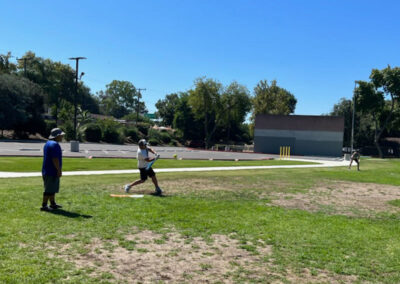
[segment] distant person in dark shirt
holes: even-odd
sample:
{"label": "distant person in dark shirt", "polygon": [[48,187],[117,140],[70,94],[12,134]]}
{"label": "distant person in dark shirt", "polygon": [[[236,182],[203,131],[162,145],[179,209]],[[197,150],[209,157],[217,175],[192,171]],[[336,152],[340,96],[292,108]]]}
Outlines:
{"label": "distant person in dark shirt", "polygon": [[[62,130],[58,128],[52,129],[49,137],[49,141],[47,141],[43,149],[43,159],[42,174],[44,185],[44,189],[42,207],[39,209],[42,211],[50,211],[63,207],[60,205],[56,204],[55,198],[55,194],[59,192],[60,180],[61,175],[62,177],[62,151],[60,146],[57,142],[61,142],[65,134]],[[48,207],[48,201],[50,201],[50,207]]]}
{"label": "distant person in dark shirt", "polygon": [[357,164],[357,169],[359,172],[360,168],[359,170],[360,160],[360,153],[356,150],[355,150],[352,155],[350,160],[350,164],[348,169],[350,169],[353,162],[354,160]]}

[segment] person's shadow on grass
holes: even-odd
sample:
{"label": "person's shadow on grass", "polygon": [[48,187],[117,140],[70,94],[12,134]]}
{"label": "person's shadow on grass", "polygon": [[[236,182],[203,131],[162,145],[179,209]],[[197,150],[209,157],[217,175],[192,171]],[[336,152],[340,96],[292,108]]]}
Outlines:
{"label": "person's shadow on grass", "polygon": [[61,209],[57,209],[49,212],[49,213],[57,215],[61,215],[70,218],[77,218],[81,217],[87,219],[94,217],[90,215],[81,214],[73,212],[71,212]]}

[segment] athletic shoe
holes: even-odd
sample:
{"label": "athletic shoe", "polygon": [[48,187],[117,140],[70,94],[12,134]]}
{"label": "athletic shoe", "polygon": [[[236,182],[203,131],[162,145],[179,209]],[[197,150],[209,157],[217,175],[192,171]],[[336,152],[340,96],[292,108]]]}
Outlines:
{"label": "athletic shoe", "polygon": [[56,204],[52,205],[50,205],[50,208],[55,209],[63,208],[61,207],[63,206]]}
{"label": "athletic shoe", "polygon": [[49,212],[53,210],[53,209],[47,206],[44,206],[40,208],[40,211],[44,211]]}
{"label": "athletic shoe", "polygon": [[155,190],[157,195],[162,195],[162,191],[160,187],[156,187],[156,189]]}
{"label": "athletic shoe", "polygon": [[128,183],[127,185],[124,186],[124,189],[126,193],[128,193],[131,187]]}

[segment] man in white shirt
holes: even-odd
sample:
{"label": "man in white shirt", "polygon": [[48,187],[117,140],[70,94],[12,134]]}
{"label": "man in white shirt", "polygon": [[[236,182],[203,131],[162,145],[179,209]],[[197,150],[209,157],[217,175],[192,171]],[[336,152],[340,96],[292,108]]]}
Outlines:
{"label": "man in white shirt", "polygon": [[147,169],[148,163],[156,159],[157,158],[149,158],[149,151],[156,156],[159,156],[153,149],[147,146],[147,142],[144,138],[139,141],[139,147],[137,153],[138,167],[140,171],[140,179],[135,181],[130,184],[126,184],[124,187],[126,193],[128,193],[131,187],[145,182],[149,176],[151,178],[153,183],[155,186],[155,195],[161,195],[163,190],[158,186],[158,182],[155,173],[151,167]]}

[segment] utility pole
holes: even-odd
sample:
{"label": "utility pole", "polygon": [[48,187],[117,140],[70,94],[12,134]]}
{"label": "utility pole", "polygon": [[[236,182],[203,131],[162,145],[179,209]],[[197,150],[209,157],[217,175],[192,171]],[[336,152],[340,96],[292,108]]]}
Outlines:
{"label": "utility pole", "polygon": [[34,58],[28,57],[24,57],[19,59],[17,57],[18,62],[19,61],[23,60],[24,64],[24,76],[26,79],[27,75],[27,62],[28,60],[32,60]]}
{"label": "utility pole", "polygon": [[71,57],[70,60],[75,60],[76,62],[76,77],[75,86],[74,105],[74,143],[75,141],[74,145],[77,145],[77,148],[72,146],[73,145],[71,141],[71,151],[74,152],[79,152],[79,145],[77,141],[77,105],[78,85],[78,76],[79,60],[83,59],[87,59],[84,57]]}
{"label": "utility pole", "polygon": [[137,116],[136,125],[138,124],[139,116],[140,107],[139,100],[141,96],[141,91],[145,91],[147,89],[145,88],[139,88],[137,89],[139,93],[137,103]]}
{"label": "utility pole", "polygon": [[354,129],[355,113],[355,105],[356,93],[355,95],[356,89],[357,81],[355,81],[355,85],[354,87],[352,103],[353,105],[352,117],[352,121],[351,138],[351,155],[353,152],[354,135]]}

